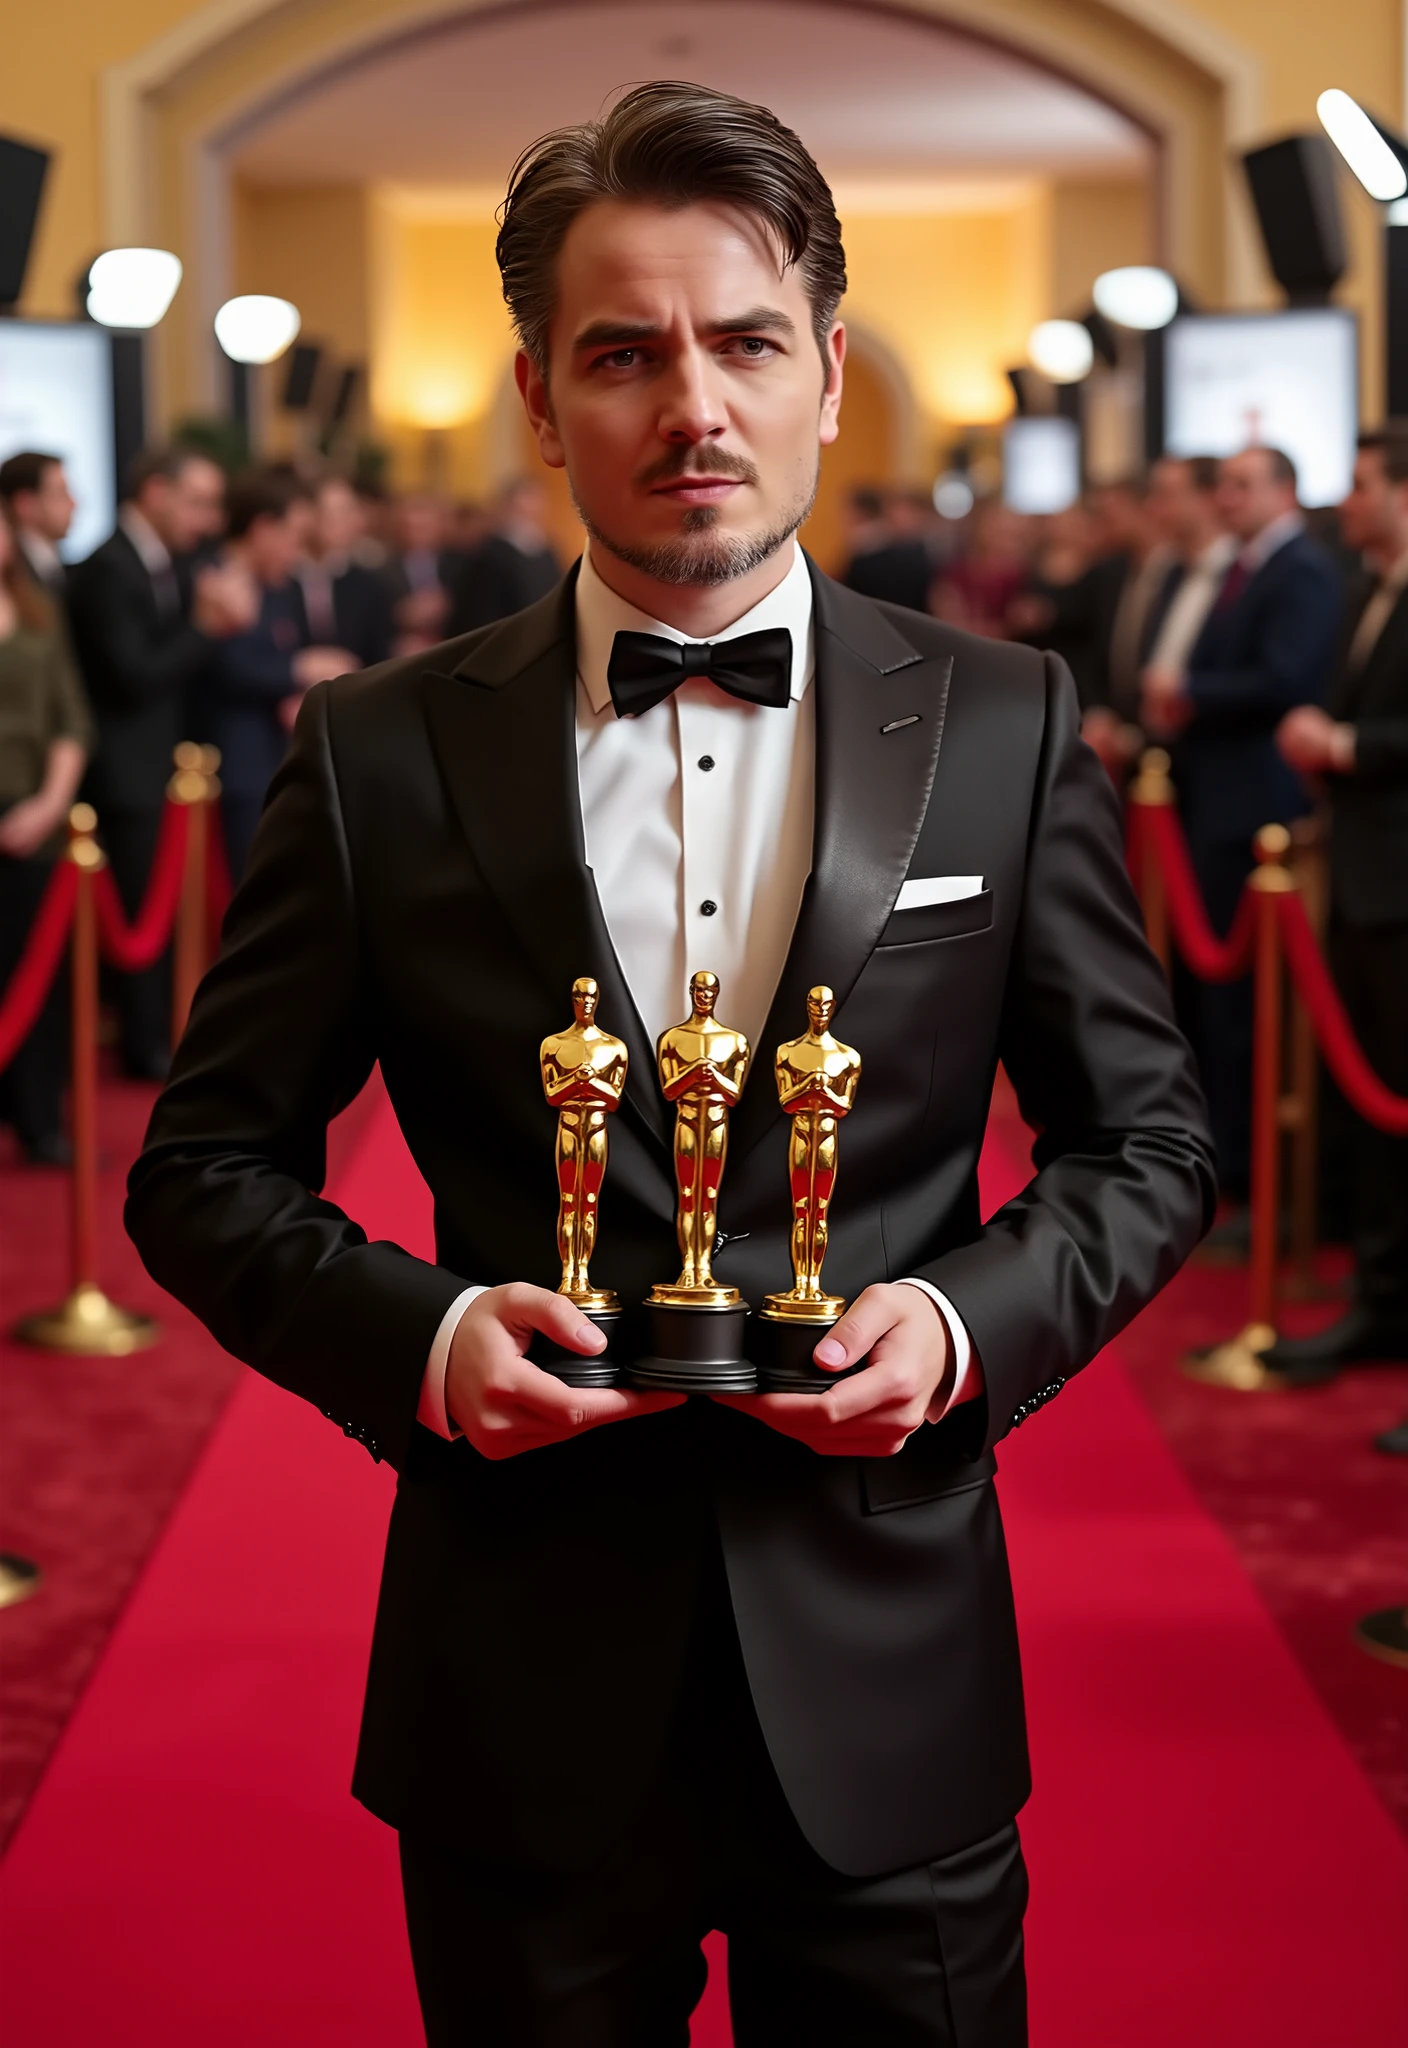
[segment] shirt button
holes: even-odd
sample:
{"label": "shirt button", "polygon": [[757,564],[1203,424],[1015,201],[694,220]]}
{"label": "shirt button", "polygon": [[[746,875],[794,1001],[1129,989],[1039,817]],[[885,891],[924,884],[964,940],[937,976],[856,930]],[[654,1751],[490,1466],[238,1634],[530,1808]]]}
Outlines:
{"label": "shirt button", "polygon": [[713,756],[707,754],[700,758],[697,764],[700,770],[706,773],[712,771],[716,764]]}
{"label": "shirt button", "polygon": [[700,905],[700,914],[707,917],[715,915],[718,908],[717,903],[711,899],[705,899]]}

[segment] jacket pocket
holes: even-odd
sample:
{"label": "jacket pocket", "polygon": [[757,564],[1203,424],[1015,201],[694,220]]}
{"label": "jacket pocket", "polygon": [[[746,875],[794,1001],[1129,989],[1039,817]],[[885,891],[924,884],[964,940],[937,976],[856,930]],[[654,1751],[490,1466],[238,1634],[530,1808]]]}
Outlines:
{"label": "jacket pocket", "polygon": [[994,912],[992,889],[984,889],[976,895],[948,902],[894,911],[881,933],[878,946],[889,947],[963,936],[992,928]]}
{"label": "jacket pocket", "polygon": [[936,1427],[924,1425],[895,1457],[860,1459],[862,1507],[869,1515],[926,1503],[988,1484],[998,1470],[995,1456],[990,1450],[976,1461],[962,1457],[952,1435],[942,1423]]}

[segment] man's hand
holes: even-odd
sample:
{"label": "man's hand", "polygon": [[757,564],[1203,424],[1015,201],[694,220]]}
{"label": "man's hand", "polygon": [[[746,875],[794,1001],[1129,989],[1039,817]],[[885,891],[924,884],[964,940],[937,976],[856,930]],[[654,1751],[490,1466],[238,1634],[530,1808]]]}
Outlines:
{"label": "man's hand", "polygon": [[936,1396],[952,1383],[955,1369],[951,1340],[944,1316],[920,1288],[892,1282],[868,1287],[813,1351],[814,1361],[823,1369],[840,1371],[870,1354],[869,1365],[824,1394],[715,1395],[715,1399],[749,1413],[822,1454],[841,1456],[890,1456],[899,1451],[910,1434],[922,1424]]}
{"label": "man's hand", "polygon": [[1193,707],[1187,692],[1184,678],[1179,671],[1152,667],[1144,670],[1141,682],[1141,722],[1155,737],[1168,738],[1176,736],[1193,716]]}
{"label": "man's hand", "polygon": [[1302,705],[1287,713],[1278,726],[1275,737],[1277,747],[1286,763],[1302,774],[1345,773],[1354,771],[1356,751],[1356,731],[1353,725],[1334,720],[1318,706]]}
{"label": "man's hand", "polygon": [[530,1363],[524,1354],[535,1332],[544,1333],[565,1348],[589,1356],[601,1352],[607,1339],[563,1296],[522,1282],[491,1288],[472,1302],[458,1323],[450,1348],[445,1391],[447,1412],[478,1452],[494,1461],[570,1439],[601,1424],[656,1413],[682,1404],[685,1395],[572,1388]]}
{"label": "man's hand", "polygon": [[291,663],[293,679],[299,690],[304,691],[323,681],[329,681],[360,668],[361,664],[357,657],[345,648],[319,644],[302,648],[295,653]]}
{"label": "man's hand", "polygon": [[209,637],[222,638],[251,630],[259,618],[260,600],[257,585],[249,573],[233,563],[204,565],[195,575],[192,602],[192,623]]}
{"label": "man's hand", "polygon": [[58,829],[67,815],[67,806],[61,801],[55,802],[41,792],[15,803],[0,820],[0,853],[22,860],[34,855]]}

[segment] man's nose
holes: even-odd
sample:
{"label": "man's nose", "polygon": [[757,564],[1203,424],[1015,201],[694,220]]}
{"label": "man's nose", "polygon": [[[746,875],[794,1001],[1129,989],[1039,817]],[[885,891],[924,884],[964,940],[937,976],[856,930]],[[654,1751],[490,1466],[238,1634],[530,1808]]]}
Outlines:
{"label": "man's nose", "polygon": [[659,425],[660,437],[673,441],[701,442],[723,431],[729,419],[720,384],[720,374],[709,352],[696,346],[683,350],[673,361],[663,389]]}

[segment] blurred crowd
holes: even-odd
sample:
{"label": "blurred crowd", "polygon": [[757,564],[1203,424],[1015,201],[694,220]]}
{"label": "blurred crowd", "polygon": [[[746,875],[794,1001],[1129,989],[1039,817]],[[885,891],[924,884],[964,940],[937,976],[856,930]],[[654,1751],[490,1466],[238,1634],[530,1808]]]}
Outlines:
{"label": "blurred crowd", "polygon": [[[290,465],[265,466],[231,477],[196,449],[146,452],[135,462],[114,531],[85,562],[67,566],[62,549],[76,510],[62,461],[41,451],[17,453],[0,466],[0,990],[12,973],[64,839],[68,810],[77,796],[90,801],[126,914],[137,913],[152,867],[176,745],[191,738],[219,747],[224,849],[233,880],[241,877],[266,789],[283,756],[302,696],[317,681],[419,650],[511,614],[550,590],[562,572],[545,530],[543,487],[528,478],[508,484],[490,507],[448,505],[429,495],[384,496],[333,473],[309,475]],[[61,1120],[64,1056],[63,989],[56,984],[39,1024],[0,1079],[0,1115],[33,1163],[64,1163],[68,1151]],[[114,984],[124,1070],[135,1078],[162,1078],[169,1064],[170,971],[168,960]]]}
{"label": "blurred crowd", "polygon": [[[927,495],[867,488],[851,493],[847,583],[869,596],[931,613],[975,633],[1027,642],[1062,656],[1076,683],[1086,739],[1119,786],[1148,742],[1166,745],[1199,884],[1214,926],[1229,929],[1259,827],[1324,808],[1331,822],[1329,953],[1357,1034],[1384,1081],[1408,1089],[1408,431],[1361,437],[1351,492],[1335,516],[1303,513],[1290,460],[1259,446],[1225,458],[1160,459],[1143,478],[1092,489],[1076,506],[1044,518],[1022,517],[992,497],[959,518],[942,518]],[[113,533],[86,562],[67,567],[61,550],[76,510],[61,461],[39,451],[12,456],[0,470],[0,984],[13,972],[78,795],[90,799],[127,915],[139,908],[152,864],[175,745],[192,738],[220,748],[224,845],[236,881],[304,691],[321,679],[422,649],[515,612],[550,590],[562,571],[547,536],[543,487],[518,479],[488,508],[355,488],[344,476],[272,465],[229,478],[201,452],[178,447],[138,459]],[[1279,1363],[1313,1377],[1364,1345],[1408,1356],[1408,1146],[1361,1129],[1355,1139],[1359,1300],[1342,1327]],[[1250,984],[1206,986],[1182,978],[1177,999],[1209,1092],[1226,1194],[1244,1200],[1249,1169]],[[0,1079],[0,1113],[32,1161],[62,1161],[63,994],[58,988],[28,1043]],[[169,1064],[169,971],[166,962],[115,987],[125,1071],[158,1079]]]}
{"label": "blurred crowd", "polygon": [[[851,498],[852,555],[843,580],[869,595],[930,612],[970,631],[1051,649],[1068,663],[1079,696],[1084,736],[1120,788],[1147,744],[1167,747],[1180,814],[1205,904],[1219,934],[1229,931],[1260,827],[1323,812],[1328,829],[1329,959],[1359,1041],[1384,1082],[1408,1095],[1408,427],[1360,436],[1350,493],[1335,513],[1308,515],[1299,507],[1295,466],[1281,450],[1254,446],[1225,458],[1162,458],[1143,478],[1096,488],[1070,509],[1042,518],[1023,517],[992,498],[957,520],[941,518],[921,495],[860,489]],[[1358,1279],[1354,1309],[1317,1338],[1277,1344],[1268,1362],[1307,1384],[1360,1357],[1408,1357],[1408,1143],[1383,1136],[1341,1111]],[[1197,1051],[1217,1136],[1224,1193],[1244,1205],[1249,1177],[1252,1008],[1250,980],[1215,986],[1176,976],[1179,1014]],[[1223,1228],[1234,1240],[1246,1224],[1236,1212]]]}

